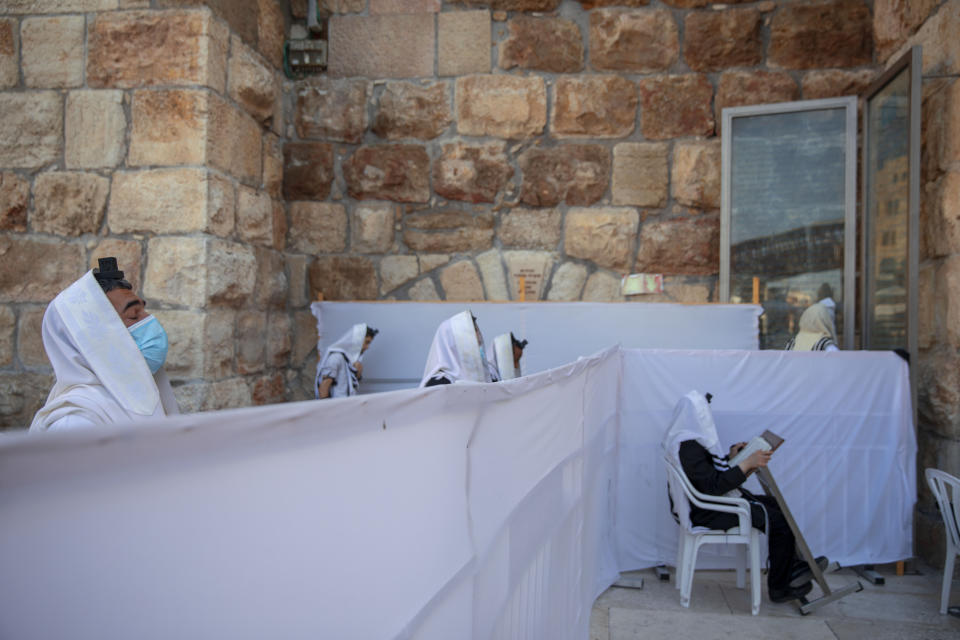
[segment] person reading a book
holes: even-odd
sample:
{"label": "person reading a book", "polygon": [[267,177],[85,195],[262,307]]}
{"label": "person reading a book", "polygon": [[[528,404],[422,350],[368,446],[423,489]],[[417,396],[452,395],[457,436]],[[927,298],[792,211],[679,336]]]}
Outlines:
{"label": "person reading a book", "polygon": [[[812,573],[808,565],[797,557],[795,538],[775,499],[770,496],[753,494],[742,487],[748,475],[769,462],[773,451],[757,450],[733,467],[728,463],[747,443],[735,443],[725,456],[720,448],[718,435],[706,397],[693,390],[680,400],[675,408],[671,422],[663,441],[664,450],[680,465],[694,487],[702,493],[710,495],[728,495],[745,498],[750,503],[753,527],[767,533],[769,552],[768,591],[771,601],[778,603],[785,602],[805,596],[812,588]],[[695,525],[714,529],[725,530],[739,526],[736,514],[705,509],[690,505],[690,520]],[[817,558],[817,563],[825,567],[827,558]]]}

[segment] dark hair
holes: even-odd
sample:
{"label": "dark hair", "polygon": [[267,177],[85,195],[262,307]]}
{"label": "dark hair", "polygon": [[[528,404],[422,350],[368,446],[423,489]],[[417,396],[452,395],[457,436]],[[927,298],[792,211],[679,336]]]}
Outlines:
{"label": "dark hair", "polygon": [[105,293],[118,288],[132,290],[132,285],[124,279],[124,272],[119,270],[116,257],[98,258],[98,263],[99,267],[93,269],[93,274],[101,288]]}
{"label": "dark hair", "polygon": [[512,345],[517,348],[518,348],[522,351],[528,343],[528,340],[525,339],[521,341],[516,338],[512,332],[510,333]]}
{"label": "dark hair", "polygon": [[366,332],[366,336],[372,339],[379,333],[379,330],[371,327],[367,326]]}
{"label": "dark hair", "polygon": [[817,293],[817,297],[818,301],[828,297],[832,298],[834,294],[833,290],[829,283],[824,282],[820,286]]}

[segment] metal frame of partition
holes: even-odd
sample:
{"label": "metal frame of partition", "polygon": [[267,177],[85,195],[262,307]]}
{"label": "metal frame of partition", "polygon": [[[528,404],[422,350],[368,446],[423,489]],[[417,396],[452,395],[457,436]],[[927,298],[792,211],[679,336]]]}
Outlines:
{"label": "metal frame of partition", "polygon": [[731,221],[732,202],[731,197],[732,135],[734,118],[845,108],[846,134],[845,148],[844,207],[843,310],[844,314],[843,346],[850,349],[853,345],[855,332],[856,234],[857,119],[857,96],[844,97],[773,104],[726,108],[722,112],[722,141],[721,224],[720,247],[720,270],[719,285],[721,302],[728,302],[730,297]]}

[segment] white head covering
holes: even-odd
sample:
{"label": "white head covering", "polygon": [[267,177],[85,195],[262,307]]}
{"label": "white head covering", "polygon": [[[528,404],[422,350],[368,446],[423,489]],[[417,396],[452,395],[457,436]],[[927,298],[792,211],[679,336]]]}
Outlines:
{"label": "white head covering", "polygon": [[836,330],[828,308],[822,302],[810,305],[801,315],[799,323],[799,330],[791,348],[795,350],[805,351],[812,350],[816,343],[825,337],[830,337],[836,344]]}
{"label": "white head covering", "polygon": [[445,377],[452,382],[492,382],[494,378],[485,359],[481,354],[482,337],[478,340],[471,312],[463,311],[441,323],[437,329],[427,359],[423,377],[419,386],[423,387],[430,379],[439,375]]}
{"label": "white head covering", "polygon": [[42,322],[42,335],[44,347],[54,369],[56,380],[44,406],[36,413],[30,431],[42,431],[64,416],[75,414],[95,424],[126,423],[179,412],[167,377],[162,368],[153,376],[125,324],[90,271],[58,295],[47,308]]}
{"label": "white head covering", "polygon": [[326,350],[322,359],[318,362],[315,383],[315,391],[319,399],[318,388],[324,375],[329,375],[338,370],[330,361],[331,354],[342,354],[346,360],[348,366],[343,369],[346,375],[335,381],[338,387],[331,395],[338,395],[347,396],[356,395],[359,384],[356,366],[362,357],[362,349],[367,333],[367,326],[364,322],[354,325]]}
{"label": "white head covering", "polygon": [[502,380],[507,380],[516,378],[521,376],[520,368],[514,366],[513,349],[513,341],[510,333],[505,333],[497,336],[494,341],[494,352],[495,364]]}
{"label": "white head covering", "polygon": [[338,352],[344,354],[351,366],[355,366],[361,357],[363,344],[367,333],[367,326],[364,322],[354,325],[325,351],[324,360],[333,352]]}
{"label": "white head covering", "polygon": [[719,438],[709,405],[704,396],[697,391],[693,390],[682,397],[675,406],[670,425],[667,430],[662,441],[662,448],[679,465],[679,449],[682,442],[689,440],[695,440],[717,458],[721,458],[725,455],[720,449]]}

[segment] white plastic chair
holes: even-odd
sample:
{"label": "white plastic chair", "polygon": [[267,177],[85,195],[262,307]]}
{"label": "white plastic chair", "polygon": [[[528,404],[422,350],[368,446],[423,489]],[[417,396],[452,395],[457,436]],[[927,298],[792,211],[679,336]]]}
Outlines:
{"label": "white plastic chair", "polygon": [[955,560],[960,551],[960,479],[938,469],[926,468],[925,475],[928,483],[937,501],[944,523],[946,531],[946,553],[941,594],[940,614],[947,614]]}
{"label": "white plastic chair", "polygon": [[[697,553],[701,545],[710,543],[744,545],[740,550],[737,571],[737,588],[744,588],[746,556],[749,550],[749,558],[751,582],[751,615],[758,615],[762,593],[760,578],[760,531],[753,528],[749,503],[745,499],[702,494],[694,488],[681,468],[668,456],[664,456],[668,477],[668,488],[680,522],[681,536],[678,545],[676,585],[681,591],[681,606],[689,607]],[[740,525],[724,531],[695,526],[691,523],[689,515],[691,503],[700,508],[736,514]]]}

